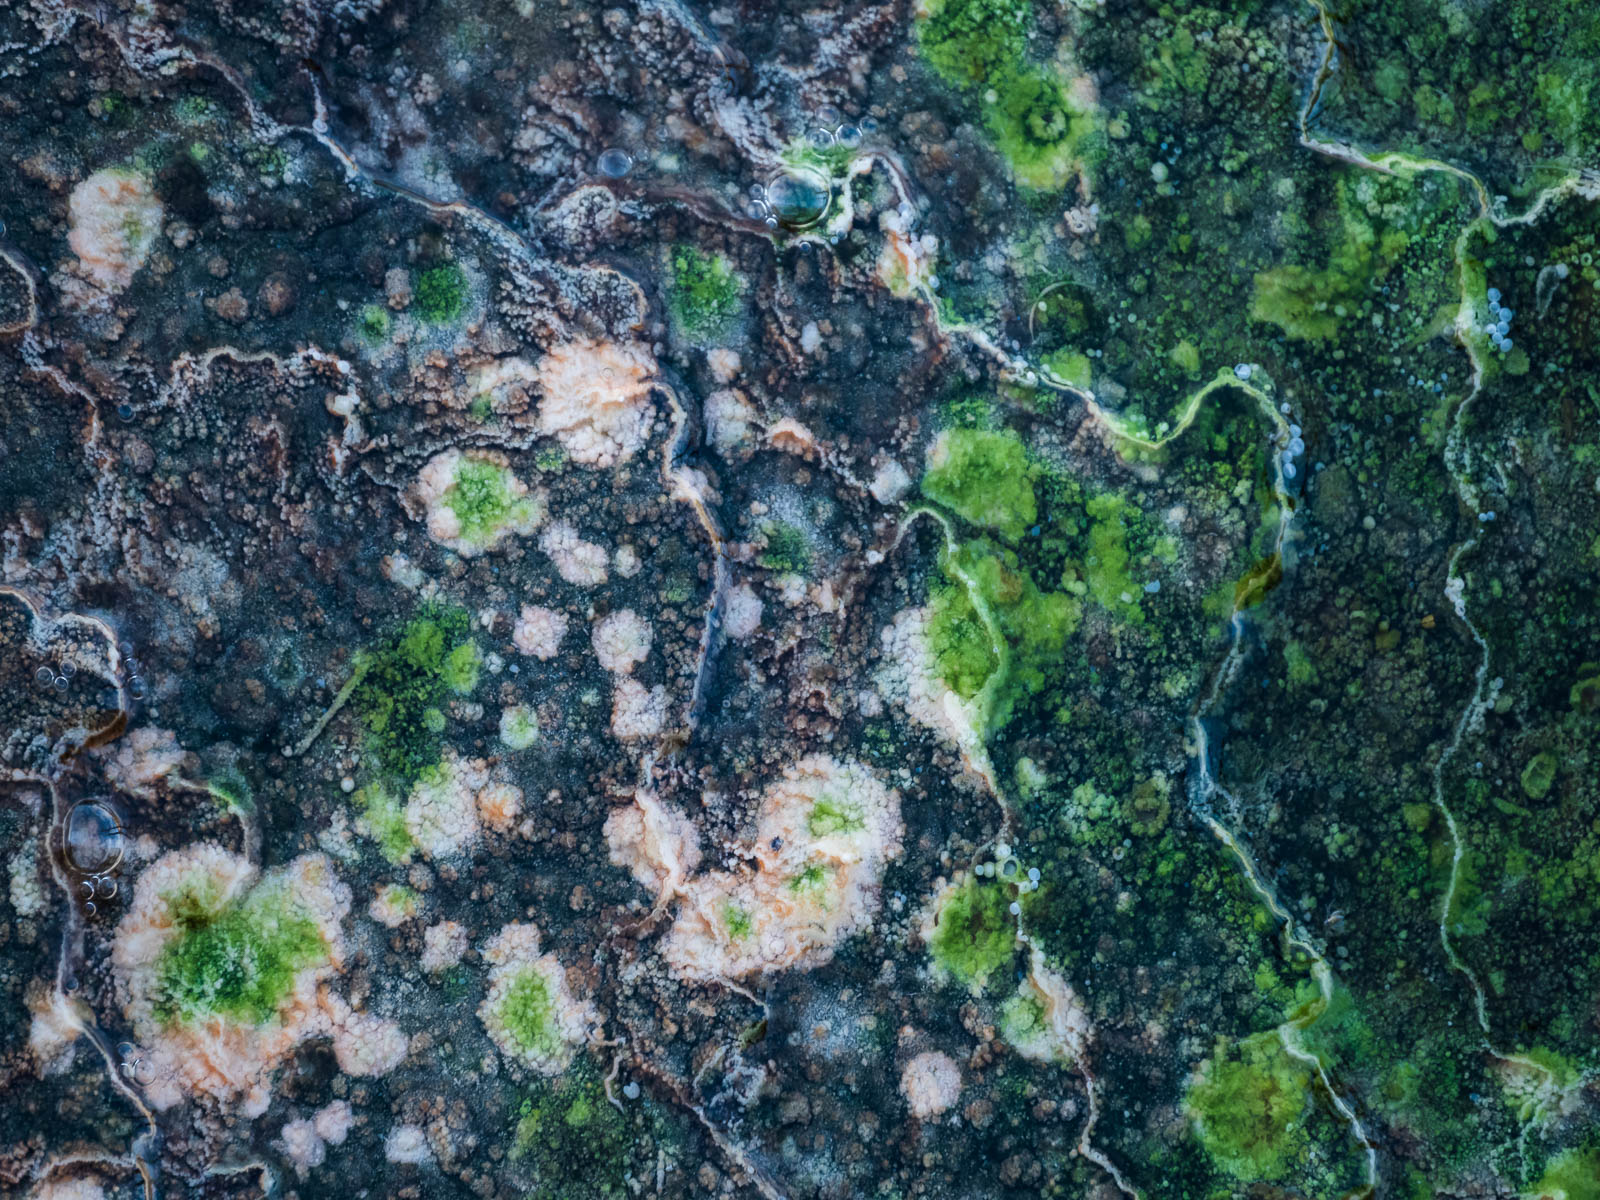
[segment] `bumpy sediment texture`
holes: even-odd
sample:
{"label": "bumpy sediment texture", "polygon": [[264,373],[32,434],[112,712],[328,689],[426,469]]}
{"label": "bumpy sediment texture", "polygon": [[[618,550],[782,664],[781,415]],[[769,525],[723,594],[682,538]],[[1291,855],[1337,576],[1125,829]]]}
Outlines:
{"label": "bumpy sediment texture", "polygon": [[1578,0],[1288,0],[547,5],[480,0],[100,5],[21,0],[0,15],[0,673],[0,1194],[68,1200],[150,1197],[1142,1197],[1187,1200],[1600,1196],[1600,771],[1600,24]]}

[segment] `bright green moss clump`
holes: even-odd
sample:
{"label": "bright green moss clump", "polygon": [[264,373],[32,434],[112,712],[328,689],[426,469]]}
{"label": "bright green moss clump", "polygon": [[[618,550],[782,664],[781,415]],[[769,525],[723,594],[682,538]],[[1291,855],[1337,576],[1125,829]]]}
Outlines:
{"label": "bright green moss clump", "polygon": [[476,546],[489,545],[507,525],[528,526],[537,519],[539,511],[538,501],[528,496],[516,496],[511,485],[513,477],[510,469],[486,460],[463,457],[456,469],[453,485],[444,493],[444,502],[459,521],[461,540]]}
{"label": "bright green moss clump", "polygon": [[984,105],[984,121],[998,149],[1010,164],[1018,185],[1038,189],[1060,188],[1070,180],[1086,142],[1095,129],[1094,115],[1074,104],[1053,69],[1031,67],[1006,75],[995,90],[996,102]]}
{"label": "bright green moss clump", "polygon": [[1221,1046],[1188,1089],[1186,1103],[1201,1143],[1218,1167],[1243,1182],[1271,1182],[1295,1177],[1307,1160],[1310,1141],[1303,1118],[1309,1099],[1310,1076],[1307,1068],[1289,1057],[1276,1033],[1266,1033],[1241,1041],[1232,1052]]}
{"label": "bright green moss clump", "polygon": [[1010,965],[1015,951],[1016,921],[1009,911],[1008,892],[1001,885],[970,879],[945,895],[938,911],[929,945],[937,966],[976,992],[982,990]]}
{"label": "bright green moss clump", "polygon": [[1069,95],[1055,66],[1030,62],[1026,56],[1032,9],[1028,0],[929,0],[918,24],[918,40],[922,57],[945,82],[970,91],[981,106],[984,123],[1020,186],[1038,189],[1056,189],[1068,182],[1096,125],[1094,115],[1078,106]]}
{"label": "bright green moss clump", "polygon": [[738,315],[741,303],[742,282],[725,257],[719,254],[707,254],[690,245],[680,244],[673,248],[671,260],[672,269],[668,300],[671,315],[682,332],[692,338],[707,338],[725,332]]}
{"label": "bright green moss clump", "polygon": [[460,267],[452,262],[422,271],[417,278],[414,294],[417,311],[424,320],[432,324],[452,322],[461,315],[466,306],[466,279]]}
{"label": "bright green moss clump", "polygon": [[300,970],[327,960],[328,947],[314,921],[288,901],[280,887],[260,886],[241,901],[221,906],[202,889],[187,889],[169,901],[170,911],[181,932],[164,950],[157,966],[156,1011],[164,1019],[187,1023],[218,1016],[259,1026],[275,1016]]}
{"label": "bright green moss clump", "polygon": [[927,498],[948,507],[972,524],[996,531],[1011,542],[1020,539],[1038,519],[1034,482],[1038,471],[1015,432],[958,428],[942,432],[929,454],[928,465],[921,487]]}
{"label": "bright green moss clump", "polygon": [[922,57],[946,81],[959,86],[983,85],[1021,59],[1025,49],[1031,14],[1031,0],[931,0],[925,6],[926,16],[918,23],[918,41]]}
{"label": "bright green moss clump", "polygon": [[362,681],[354,699],[372,751],[384,773],[405,786],[438,760],[438,734],[445,724],[440,707],[448,691],[464,694],[476,686],[480,656],[471,640],[469,615],[462,609],[431,608],[409,622],[391,638],[357,657]]}

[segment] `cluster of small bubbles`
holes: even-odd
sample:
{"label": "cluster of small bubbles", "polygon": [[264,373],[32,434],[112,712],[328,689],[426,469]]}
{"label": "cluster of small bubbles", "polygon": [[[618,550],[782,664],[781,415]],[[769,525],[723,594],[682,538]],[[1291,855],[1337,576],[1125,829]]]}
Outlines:
{"label": "cluster of small bubbles", "polygon": [[41,688],[53,688],[57,691],[65,691],[77,671],[76,665],[65,659],[57,670],[43,664],[34,672],[34,678]]}
{"label": "cluster of small bubbles", "polygon": [[79,893],[86,916],[93,917],[98,911],[97,901],[102,903],[115,898],[118,892],[117,880],[108,875],[97,875],[81,881],[79,885]]}
{"label": "cluster of small bubbles", "polygon": [[1486,292],[1490,320],[1483,327],[1492,344],[1503,354],[1509,352],[1513,345],[1510,335],[1511,324],[1515,314],[1512,309],[1501,305],[1501,293],[1499,289],[1491,287]]}
{"label": "cluster of small bubbles", "polygon": [[634,160],[631,154],[621,148],[611,147],[602,151],[596,159],[596,170],[603,176],[610,179],[622,179],[630,173],[634,165]]}
{"label": "cluster of small bubbles", "polygon": [[1493,510],[1487,510],[1479,513],[1478,516],[1479,523],[1487,523],[1496,520],[1496,512]]}

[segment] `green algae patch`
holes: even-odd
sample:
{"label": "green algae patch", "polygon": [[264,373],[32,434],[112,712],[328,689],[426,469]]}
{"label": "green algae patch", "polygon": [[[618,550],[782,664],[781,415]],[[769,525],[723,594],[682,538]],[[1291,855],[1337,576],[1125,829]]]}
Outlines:
{"label": "green algae patch", "polygon": [[744,907],[731,901],[725,901],[721,911],[724,926],[731,940],[742,941],[749,938],[753,931],[753,921],[751,913]]}
{"label": "green algae patch", "polygon": [[791,893],[818,901],[827,895],[831,873],[828,868],[818,863],[812,863],[788,880],[786,886]]}
{"label": "green algae patch", "polygon": [[1115,493],[1103,493],[1086,500],[1085,510],[1090,520],[1087,551],[1083,560],[1084,580],[1089,595],[1096,604],[1131,624],[1142,624],[1144,616],[1138,602],[1143,587],[1131,578],[1127,530],[1130,506]]}
{"label": "green algae patch", "polygon": [[1240,1181],[1270,1183],[1294,1177],[1305,1168],[1311,1144],[1302,1118],[1308,1106],[1311,1077],[1306,1067],[1288,1056],[1276,1033],[1265,1033],[1240,1042],[1233,1052],[1222,1046],[1202,1068],[1186,1092],[1185,1104],[1203,1148],[1219,1168]]}
{"label": "green algae patch", "polygon": [[929,626],[929,645],[939,674],[949,688],[963,699],[970,700],[980,692],[999,665],[990,632],[973,605],[966,586],[957,583],[936,588],[931,596]]}
{"label": "green algae patch", "polygon": [[480,657],[471,639],[469,614],[459,608],[430,608],[411,620],[389,639],[357,656],[357,668],[362,678],[354,700],[372,753],[384,773],[404,786],[439,759],[438,736],[444,726],[440,706],[451,691],[464,695],[476,686]]}
{"label": "green algae patch", "polygon": [[1337,336],[1345,320],[1361,310],[1375,281],[1390,273],[1411,240],[1407,208],[1412,188],[1403,178],[1378,184],[1365,175],[1354,182],[1342,175],[1337,188],[1338,205],[1326,265],[1317,267],[1289,263],[1258,272],[1254,279],[1255,292],[1250,315],[1253,320],[1274,324],[1292,339],[1323,342]]}
{"label": "green algae patch", "polygon": [[499,724],[499,735],[502,743],[515,752],[526,749],[538,742],[540,735],[540,726],[536,712],[530,707],[523,705],[515,705],[504,709]]}
{"label": "green algae patch", "polygon": [[813,563],[813,553],[809,538],[802,528],[786,522],[776,521],[768,523],[761,529],[765,544],[758,555],[758,561],[764,568],[783,574],[805,574]]}
{"label": "green algae patch", "polygon": [[403,801],[382,783],[375,781],[357,790],[352,798],[366,832],[377,844],[384,857],[393,864],[408,861],[415,845],[405,822]]}
{"label": "green algae patch", "polygon": [[1041,359],[1042,365],[1058,379],[1071,386],[1085,390],[1090,388],[1092,381],[1092,363],[1087,355],[1070,348],[1062,348],[1045,355]]}
{"label": "green algae patch", "polygon": [[499,1017],[509,1038],[518,1051],[534,1058],[548,1060],[558,1058],[565,1047],[556,1012],[556,999],[544,974],[537,967],[529,966],[519,972],[506,990],[499,1011]]}
{"label": "green algae patch", "polygon": [[865,827],[864,816],[859,806],[844,797],[824,796],[814,804],[807,818],[807,830],[814,837],[824,837],[839,833],[849,833],[859,831]]}
{"label": "green algae patch", "polygon": [[1014,1047],[1020,1050],[1038,1045],[1048,1034],[1044,1005],[1033,992],[1018,990],[1000,1006],[998,1026],[1003,1038]]}
{"label": "green algae patch", "polygon": [[1281,554],[1276,553],[1255,563],[1249,571],[1235,583],[1233,602],[1235,611],[1242,611],[1260,604],[1266,597],[1282,581],[1283,573]]}
{"label": "green algae patch", "polygon": [[456,469],[452,486],[444,494],[443,501],[459,522],[459,539],[474,546],[485,546],[493,542],[507,526],[529,527],[539,519],[539,502],[531,497],[517,494],[512,485],[514,476],[509,468],[481,459],[462,457]]}
{"label": "green algae patch", "polygon": [[459,265],[451,262],[422,271],[417,278],[414,291],[416,310],[423,320],[431,324],[443,324],[457,320],[465,310],[467,297],[466,279]]}
{"label": "green algae patch", "polygon": [[667,297],[669,312],[681,332],[691,339],[713,338],[727,331],[739,315],[744,284],[723,255],[706,253],[688,244],[677,244],[671,251],[671,274]]}
{"label": "green algae patch", "polygon": [[1554,1200],[1600,1200],[1600,1150],[1571,1149],[1549,1160],[1542,1175],[1532,1189],[1521,1194],[1526,1200]]}
{"label": "green algae patch", "polygon": [[1523,791],[1530,799],[1541,800],[1549,793],[1554,784],[1558,771],[1559,763],[1557,757],[1549,752],[1541,752],[1527,763],[1520,775],[1520,783]]}
{"label": "green algae patch", "polygon": [[369,304],[361,309],[357,319],[357,327],[361,337],[368,345],[377,346],[387,342],[392,328],[392,319],[388,311],[381,305]]}
{"label": "green algae patch", "polygon": [[186,1024],[217,1016],[257,1026],[274,1017],[301,970],[328,961],[328,947],[314,920],[287,900],[281,889],[266,885],[233,904],[220,905],[191,889],[169,901],[169,911],[182,932],[164,950],[156,967],[155,1010],[162,1019]]}
{"label": "green algae patch", "polygon": [[513,1163],[534,1173],[536,1184],[530,1195],[591,1200],[622,1200],[630,1194],[625,1181],[634,1134],[626,1118],[608,1101],[602,1079],[587,1060],[580,1060],[558,1078],[532,1085],[514,1112],[517,1118],[508,1154]]}
{"label": "green algae patch", "polygon": [[1038,519],[1034,482],[1039,473],[1018,436],[1012,432],[957,428],[942,432],[929,453],[927,469],[921,485],[924,496],[950,509],[975,526],[993,530],[1009,541],[1019,540]]}
{"label": "green algae patch", "polygon": [[[995,728],[1005,723],[1018,699],[1042,691],[1060,668],[1068,638],[1080,627],[1083,607],[1074,595],[1041,590],[1011,551],[980,538],[943,557],[944,572],[950,583],[931,592],[928,638],[935,668],[945,683],[963,699],[972,700],[987,687],[993,687],[989,718]],[[997,627],[1004,646],[997,652],[994,635],[979,609],[985,611]]]}
{"label": "green algae patch", "polygon": [[939,902],[928,944],[937,968],[976,992],[984,990],[993,979],[1003,974],[1012,962],[1016,947],[1016,921],[1009,911],[1008,890],[999,885],[969,878],[960,885],[945,892]]}

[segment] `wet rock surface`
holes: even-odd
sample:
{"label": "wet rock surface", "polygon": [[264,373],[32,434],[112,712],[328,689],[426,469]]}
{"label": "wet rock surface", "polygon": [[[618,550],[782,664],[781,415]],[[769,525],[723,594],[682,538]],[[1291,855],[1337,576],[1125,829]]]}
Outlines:
{"label": "wet rock surface", "polygon": [[70,4],[25,0],[0,21],[0,627],[0,1193],[31,1197],[1250,1197],[1594,1196],[1600,831],[1600,357],[1594,22],[1580,4],[1128,3],[926,0],[916,5],[419,3]]}

